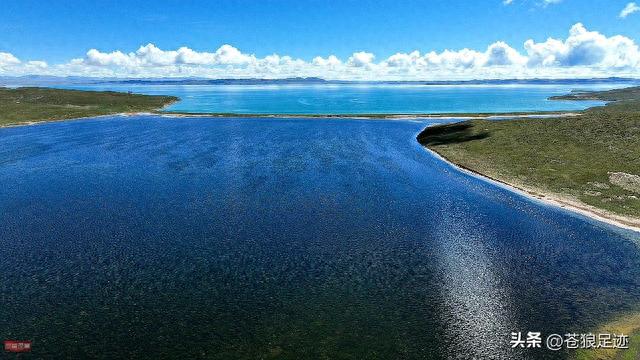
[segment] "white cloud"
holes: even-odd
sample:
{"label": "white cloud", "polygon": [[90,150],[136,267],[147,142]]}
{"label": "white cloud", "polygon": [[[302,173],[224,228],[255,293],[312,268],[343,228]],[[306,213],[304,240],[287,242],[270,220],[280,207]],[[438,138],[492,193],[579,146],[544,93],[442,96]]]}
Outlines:
{"label": "white cloud", "polygon": [[478,67],[484,62],[484,58],[483,54],[477,51],[466,48],[458,51],[446,50],[438,54],[434,51],[427,53],[424,58],[428,66],[434,68],[440,67],[446,69],[466,69]]}
{"label": "white cloud", "polygon": [[42,61],[28,61],[25,66],[30,67],[36,69],[45,69],[49,66],[48,65],[46,62]]}
{"label": "white cloud", "polygon": [[487,66],[496,66],[519,65],[525,64],[527,62],[527,58],[523,56],[517,51],[504,42],[500,41],[489,46],[485,54],[486,58],[484,65]]}
{"label": "white cloud", "polygon": [[85,56],[60,64],[48,64],[42,61],[28,61],[22,62],[10,53],[0,51],[0,73],[7,75],[41,74],[46,75],[69,75],[107,77],[177,77],[238,78],[255,77],[268,78],[317,76],[329,79],[360,80],[389,80],[396,79],[411,80],[552,77],[632,76],[640,74],[640,52],[634,40],[621,35],[608,36],[595,31],[589,31],[580,22],[571,28],[565,39],[550,38],[544,41],[527,40],[520,51],[515,47],[502,41],[493,42],[483,50],[465,48],[423,52],[416,50],[409,52],[400,52],[378,61],[373,53],[363,51],[355,52],[344,61],[332,54],[326,57],[319,56],[307,61],[286,55],[273,54],[262,57],[243,52],[229,44],[223,45],[213,51],[197,51],[184,46],[174,50],[164,50],[151,43],[140,47],[135,51],[126,53],[120,50],[101,51],[96,49],[90,49]]}
{"label": "white cloud", "polygon": [[360,52],[353,53],[353,55],[348,59],[347,64],[354,67],[364,67],[372,63],[375,57],[375,55],[367,52],[362,51]]}
{"label": "white cloud", "polygon": [[313,64],[318,66],[329,67],[335,67],[341,65],[342,63],[335,55],[331,55],[326,58],[326,59],[319,56],[314,58],[312,61]]}
{"label": "white cloud", "polygon": [[499,41],[489,46],[485,52],[480,52],[466,48],[458,51],[446,50],[440,53],[434,52],[429,52],[423,56],[417,51],[410,53],[398,53],[389,57],[383,64],[392,68],[405,68],[410,67],[418,69],[425,68],[465,69],[495,66],[521,65],[527,62],[527,58],[518,53],[517,51],[502,41]]}
{"label": "white cloud", "polygon": [[415,51],[409,54],[401,53],[395,54],[389,57],[386,61],[386,65],[390,67],[408,67],[420,65],[424,65],[424,60],[421,56],[419,51]]}
{"label": "white cloud", "polygon": [[635,12],[640,11],[640,6],[639,6],[634,2],[630,2],[621,11],[619,15],[620,18],[625,18],[629,15]]}
{"label": "white cloud", "polygon": [[114,51],[110,53],[105,53],[101,52],[96,49],[90,49],[86,54],[85,60],[74,61],[77,63],[84,62],[89,65],[100,66],[131,66],[135,65],[131,57],[126,55],[120,51]]}
{"label": "white cloud", "polygon": [[237,49],[231,45],[225,44],[220,47],[215,53],[215,59],[214,63],[219,64],[246,64],[251,62],[255,60],[255,56],[251,55],[247,55],[242,53]]}
{"label": "white cloud", "polygon": [[5,52],[0,52],[0,66],[12,65],[19,64],[20,60],[13,55],[13,54]]}
{"label": "white cloud", "polygon": [[198,52],[186,47],[182,47],[177,50],[175,58],[175,63],[182,64],[192,64],[203,65],[215,62],[215,54],[204,52]]}
{"label": "white cloud", "polygon": [[528,55],[528,66],[558,66],[562,67],[573,66],[593,66],[610,69],[617,68],[632,68],[640,66],[640,54],[637,46],[634,41],[626,37],[619,35],[608,37],[594,31],[589,31],[579,22],[571,28],[568,38],[564,41],[551,38],[541,43],[536,43],[532,40],[527,40],[524,45]]}
{"label": "white cloud", "polygon": [[513,0],[503,0],[503,5],[509,5],[513,3]]}
{"label": "white cloud", "polygon": [[150,43],[141,47],[135,52],[125,54],[120,51],[115,51],[108,53],[101,52],[95,49],[89,50],[84,59],[75,61],[95,66],[114,66],[133,67],[156,66],[167,66],[183,64],[190,65],[240,65],[255,62],[255,56],[244,54],[234,47],[227,44],[223,45],[213,53],[205,52],[198,52],[186,47],[182,47],[175,51],[165,51]]}
{"label": "white cloud", "polygon": [[135,54],[131,54],[130,57],[133,61],[137,61],[139,65],[148,66],[165,66],[175,64],[177,56],[177,51],[164,51],[158,48],[153,44],[150,43],[145,46],[140,47]]}

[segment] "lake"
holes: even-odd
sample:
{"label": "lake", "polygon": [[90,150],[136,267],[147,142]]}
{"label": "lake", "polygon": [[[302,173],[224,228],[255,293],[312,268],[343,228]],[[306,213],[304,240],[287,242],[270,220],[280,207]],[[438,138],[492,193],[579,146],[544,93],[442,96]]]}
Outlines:
{"label": "lake", "polygon": [[[0,339],[33,339],[33,356],[47,358],[205,358],[209,359],[306,358],[374,359],[383,358],[465,359],[470,358],[518,359],[567,358],[567,353],[543,350],[511,351],[510,332],[583,333],[618,313],[633,309],[640,299],[639,234],[621,230],[521,196],[456,170],[421,147],[414,137],[433,121],[272,118],[179,118],[151,116],[119,116],[0,129]],[[248,110],[269,111],[268,101],[258,100],[262,106]],[[299,110],[293,99],[281,112]],[[231,105],[211,111],[242,108],[246,105]]]}
{"label": "lake", "polygon": [[411,114],[499,112],[515,112],[579,110],[604,103],[597,101],[555,101],[547,100],[550,96],[566,94],[572,90],[601,90],[619,87],[630,86],[629,84],[583,84],[537,85],[422,85],[350,84],[310,85],[293,84],[285,85],[152,85],[118,84],[95,84],[91,85],[69,85],[59,87],[89,90],[103,90],[126,91],[154,95],[176,95],[182,100],[166,109],[170,111],[205,113],[280,114],[368,114],[373,113],[392,114],[396,113]]}

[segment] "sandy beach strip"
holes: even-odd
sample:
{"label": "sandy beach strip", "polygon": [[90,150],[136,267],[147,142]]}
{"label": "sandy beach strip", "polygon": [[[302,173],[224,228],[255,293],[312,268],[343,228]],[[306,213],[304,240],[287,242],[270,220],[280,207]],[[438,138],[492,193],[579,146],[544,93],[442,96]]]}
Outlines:
{"label": "sandy beach strip", "polygon": [[530,113],[508,114],[475,114],[471,115],[463,114],[459,115],[453,114],[365,114],[361,115],[355,114],[230,114],[208,113],[190,113],[146,112],[129,112],[125,113],[117,113],[65,119],[47,119],[0,125],[0,128],[5,128],[37,125],[49,123],[72,121],[119,116],[123,117],[142,116],[159,116],[165,118],[250,118],[290,119],[294,118],[305,119],[333,119],[356,120],[443,120],[462,121],[476,119],[503,120],[520,118],[523,119],[569,117],[580,116],[580,113],[565,112],[555,113],[538,113],[534,112]]}
{"label": "sandy beach strip", "polygon": [[427,151],[456,170],[520,195],[532,200],[541,202],[545,204],[554,206],[576,213],[593,220],[636,232],[640,234],[640,219],[628,216],[623,216],[585,204],[569,197],[558,194],[547,193],[542,190],[534,188],[527,188],[487,176],[483,174],[457,164],[450,161],[435,151],[426,147],[422,147]]}

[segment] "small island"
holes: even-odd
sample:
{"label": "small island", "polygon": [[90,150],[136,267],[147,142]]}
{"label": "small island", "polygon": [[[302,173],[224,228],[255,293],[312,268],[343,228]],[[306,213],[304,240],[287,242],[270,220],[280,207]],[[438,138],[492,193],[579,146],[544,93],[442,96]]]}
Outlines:
{"label": "small island", "polygon": [[54,121],[123,113],[150,112],[164,107],[178,100],[175,96],[157,96],[107,91],[87,91],[32,87],[23,87],[21,88],[0,88],[0,126],[20,125],[43,121]]}

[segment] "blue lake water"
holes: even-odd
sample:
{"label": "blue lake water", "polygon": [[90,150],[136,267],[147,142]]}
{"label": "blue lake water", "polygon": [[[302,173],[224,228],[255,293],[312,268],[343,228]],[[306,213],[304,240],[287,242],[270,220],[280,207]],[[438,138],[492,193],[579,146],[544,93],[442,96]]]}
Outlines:
{"label": "blue lake water", "polygon": [[568,353],[541,350],[513,351],[508,344],[511,331],[552,333],[585,332],[616,314],[631,309],[640,299],[640,255],[637,236],[525,198],[458,171],[424,150],[414,139],[429,121],[383,120],[176,118],[152,116],[115,117],[0,129],[0,339],[34,339],[34,356],[45,358],[100,358],[315,359],[319,358],[366,359],[459,359],[478,358],[511,359],[566,358]]}
{"label": "blue lake water", "polygon": [[75,85],[66,87],[89,90],[104,90],[127,91],[156,95],[174,95],[180,97],[181,101],[169,107],[169,111],[256,114],[343,114],[398,113],[404,114],[506,112],[577,110],[603,104],[596,101],[556,101],[546,100],[551,96],[565,94],[575,89],[586,90],[598,90],[629,86],[629,84],[497,85],[458,86],[392,85],[377,84],[355,85],[153,85],[95,84],[97,85]]}

